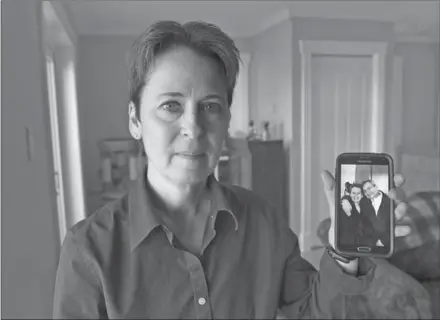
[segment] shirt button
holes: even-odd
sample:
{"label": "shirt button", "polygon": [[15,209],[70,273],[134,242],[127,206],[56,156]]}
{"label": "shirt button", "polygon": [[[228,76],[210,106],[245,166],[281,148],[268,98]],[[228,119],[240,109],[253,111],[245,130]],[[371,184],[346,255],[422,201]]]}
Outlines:
{"label": "shirt button", "polygon": [[203,298],[199,298],[198,301],[199,305],[203,305],[201,306],[205,305],[206,301],[206,299],[202,297]]}

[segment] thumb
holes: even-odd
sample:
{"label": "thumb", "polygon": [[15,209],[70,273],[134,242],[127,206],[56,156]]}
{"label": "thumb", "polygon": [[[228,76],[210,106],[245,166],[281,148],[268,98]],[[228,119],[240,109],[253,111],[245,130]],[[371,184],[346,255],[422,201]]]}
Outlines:
{"label": "thumb", "polygon": [[330,216],[333,220],[334,211],[335,191],[335,180],[333,176],[329,171],[325,170],[321,173],[321,177],[323,182],[325,195],[330,208]]}

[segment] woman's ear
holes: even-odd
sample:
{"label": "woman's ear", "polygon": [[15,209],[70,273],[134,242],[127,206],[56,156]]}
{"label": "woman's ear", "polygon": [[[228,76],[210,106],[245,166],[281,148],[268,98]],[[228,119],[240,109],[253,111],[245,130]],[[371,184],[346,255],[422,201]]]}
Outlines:
{"label": "woman's ear", "polygon": [[130,133],[134,139],[138,140],[141,139],[142,135],[142,126],[136,114],[136,110],[135,106],[133,102],[130,102],[128,107],[129,125],[129,129]]}

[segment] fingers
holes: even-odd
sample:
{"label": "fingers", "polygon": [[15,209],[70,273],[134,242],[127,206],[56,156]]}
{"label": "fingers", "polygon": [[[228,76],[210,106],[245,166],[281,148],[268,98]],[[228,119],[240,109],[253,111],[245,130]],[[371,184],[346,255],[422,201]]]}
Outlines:
{"label": "fingers", "polygon": [[335,187],[335,180],[333,176],[329,171],[325,170],[323,171],[322,171],[321,175],[322,181],[323,179],[325,189],[329,191],[333,191]]}
{"label": "fingers", "polygon": [[403,218],[406,214],[408,209],[408,205],[404,202],[400,202],[395,209],[395,216],[397,221],[399,221],[403,219]]}
{"label": "fingers", "polygon": [[[408,205],[404,202],[400,202],[396,207],[394,213],[395,213],[396,221],[397,221],[404,220],[402,219],[406,216],[408,209]],[[395,237],[403,237],[409,235],[412,231],[410,226],[406,225],[399,225],[395,226]]]}
{"label": "fingers", "polygon": [[[408,205],[404,202],[406,199],[406,195],[404,191],[401,187],[402,187],[405,181],[404,177],[400,174],[396,174],[394,177],[394,181],[395,187],[389,191],[389,197],[397,203],[395,210],[395,216],[397,221],[402,220],[406,215],[408,209]],[[399,225],[395,227],[395,237],[403,237],[409,235],[411,232],[411,227],[406,225]]]}
{"label": "fingers", "polygon": [[332,221],[333,221],[334,211],[334,204],[335,198],[334,200],[335,195],[334,193],[335,185],[335,181],[333,176],[329,171],[325,170],[321,173],[321,177],[324,185],[324,190],[327,200],[328,203],[330,207],[330,216]]}
{"label": "fingers", "polygon": [[324,186],[324,190],[327,198],[328,203],[333,205],[334,203],[334,197],[335,181],[333,176],[329,171],[325,170],[321,173],[321,177],[323,181]]}
{"label": "fingers", "polygon": [[395,229],[395,237],[403,237],[409,235],[411,232],[411,227],[409,226],[396,226]]}
{"label": "fingers", "polygon": [[402,174],[395,174],[394,177],[394,183],[397,188],[399,188],[404,184],[405,180]]}
{"label": "fingers", "polygon": [[392,189],[389,191],[389,197],[397,203],[401,203],[401,202],[406,200],[406,194],[403,189],[399,188],[401,187],[397,187]]}
{"label": "fingers", "polygon": [[392,188],[389,192],[389,197],[398,203],[405,201],[406,197],[406,195],[404,191],[401,187],[402,187],[405,181],[404,177],[400,174],[396,174],[393,179],[394,180],[395,188]]}

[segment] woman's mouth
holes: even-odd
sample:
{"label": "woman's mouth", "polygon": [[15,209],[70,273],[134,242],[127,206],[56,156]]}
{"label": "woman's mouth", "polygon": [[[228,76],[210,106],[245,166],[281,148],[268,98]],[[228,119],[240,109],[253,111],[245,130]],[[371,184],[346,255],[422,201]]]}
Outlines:
{"label": "woman's mouth", "polygon": [[206,157],[206,154],[204,153],[178,153],[178,157],[179,156],[186,159],[191,160],[201,160]]}

